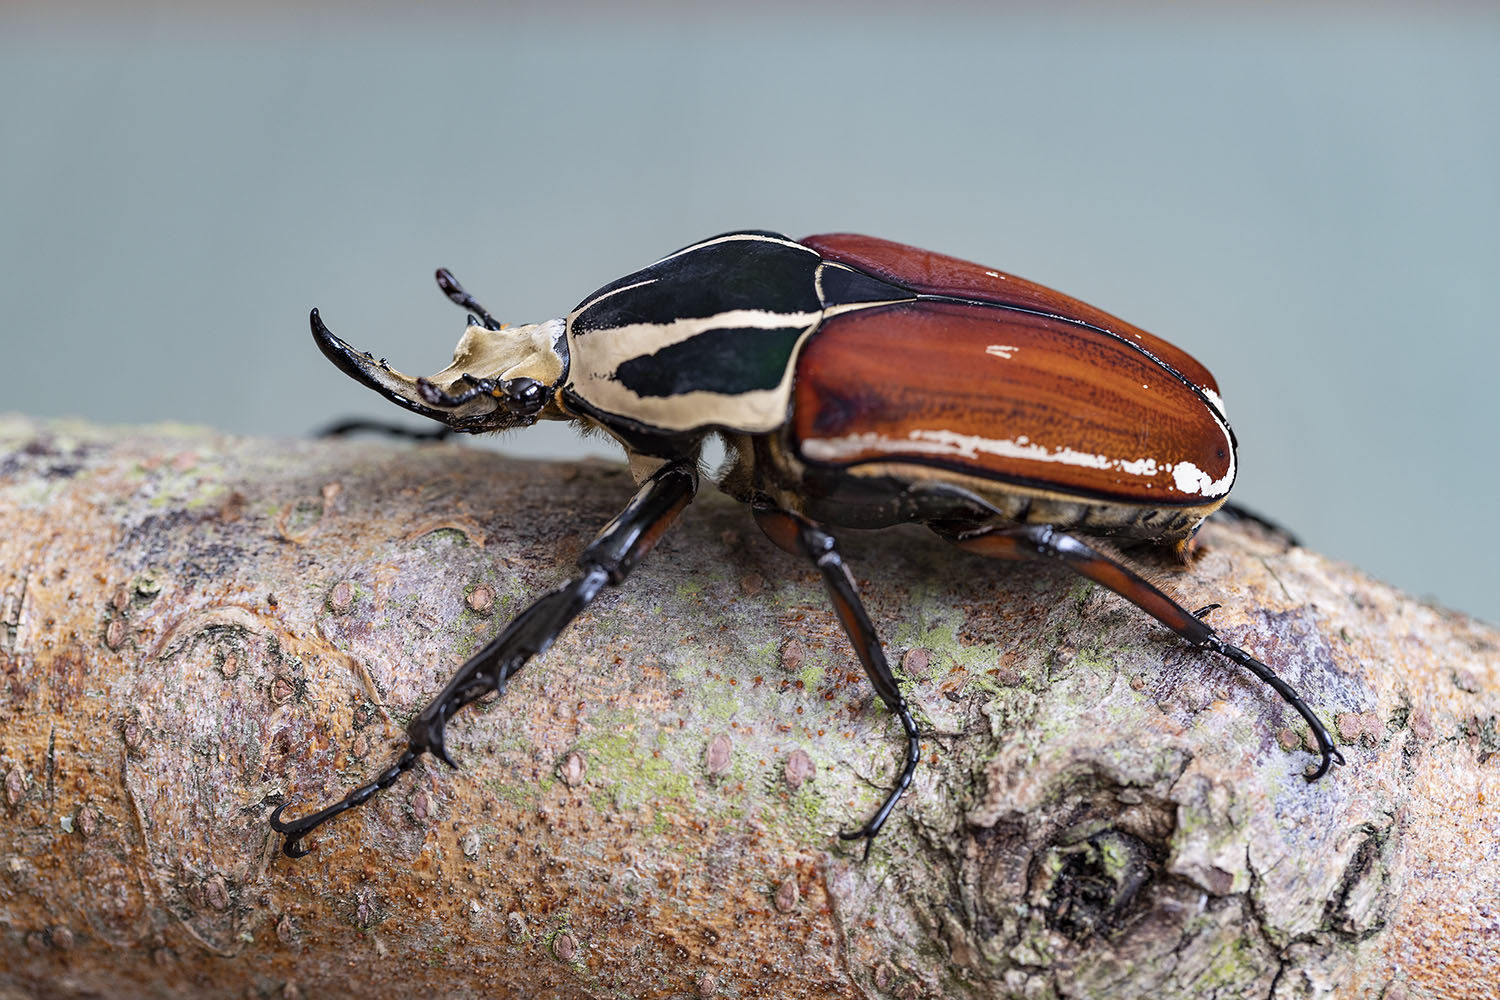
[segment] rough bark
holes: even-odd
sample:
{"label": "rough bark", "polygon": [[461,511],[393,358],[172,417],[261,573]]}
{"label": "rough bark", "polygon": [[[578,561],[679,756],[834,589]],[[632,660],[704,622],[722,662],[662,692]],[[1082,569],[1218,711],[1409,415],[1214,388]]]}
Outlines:
{"label": "rough bark", "polygon": [[740,507],[708,490],[624,586],[610,590],[500,697],[473,707],[450,730],[461,772],[426,763],[373,802],[317,832],[310,857],[286,860],[266,820],[283,795],[314,808],[376,772],[400,746],[400,725],[527,599],[566,577],[581,547],[632,492],[622,467],[523,463],[455,445],[245,440],[188,428],[115,429],[8,419],[0,437],[0,997],[104,996],[975,997],[1492,997],[1499,964],[1500,635],[1486,625],[1415,600],[1250,525],[1210,523],[1192,572],[1144,561],[1189,607],[1219,601],[1212,623],[1290,679],[1335,731],[1349,765],[1309,786],[1305,725],[1260,683],[1176,640],[1120,600],[1059,570],[991,562],[956,552],[920,528],[850,534],[844,545],[873,617],[903,672],[925,740],[916,782],[867,860],[835,837],[873,810],[898,765],[899,730],[864,681],[813,572],[762,539]]}

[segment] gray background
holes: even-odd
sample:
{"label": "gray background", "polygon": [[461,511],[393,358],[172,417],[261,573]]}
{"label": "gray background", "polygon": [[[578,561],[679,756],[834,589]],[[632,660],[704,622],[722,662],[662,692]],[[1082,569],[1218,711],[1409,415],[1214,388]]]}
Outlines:
{"label": "gray background", "polygon": [[[1187,347],[1217,374],[1242,446],[1237,499],[1294,527],[1310,544],[1419,594],[1500,622],[1491,520],[1500,474],[1493,438],[1500,282],[1500,18],[1477,7],[1199,9],[1172,5],[1047,16],[1026,6],[786,6],[504,9],[435,4],[407,14],[337,6],[0,12],[0,409],[124,422],[181,420],[252,434],[299,435],[339,415],[400,415],[326,364],[306,336],[306,310],[317,304],[334,331],[417,374],[444,366],[463,319],[431,286],[431,269],[446,264],[501,318],[524,323],[562,314],[593,288],[699,237],[732,228],[863,231],[968,257],[1063,289]],[[535,456],[608,450],[557,426],[506,437],[500,447]]]}

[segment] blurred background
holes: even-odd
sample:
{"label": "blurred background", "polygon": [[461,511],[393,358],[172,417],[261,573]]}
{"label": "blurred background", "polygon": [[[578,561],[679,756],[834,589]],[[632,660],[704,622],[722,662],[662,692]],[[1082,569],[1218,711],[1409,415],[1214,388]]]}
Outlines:
{"label": "blurred background", "polygon": [[[526,323],[565,313],[592,289],[698,238],[732,228],[866,232],[976,260],[1060,288],[1184,346],[1216,372],[1241,444],[1236,499],[1292,527],[1310,545],[1440,603],[1500,622],[1492,515],[1500,488],[1493,384],[1500,358],[1500,17],[1490,5],[1143,5],[1070,8],[933,1],[921,4],[711,4],[364,7],[340,4],[0,6],[0,410],[128,423],[176,420],[257,435],[302,435],[340,416],[403,416],[329,366],[307,337],[306,312],[317,305],[334,332],[418,375],[444,367],[464,317],[434,289],[431,270],[446,265],[501,319]],[[502,439],[499,448],[532,456],[610,452],[552,426]]]}

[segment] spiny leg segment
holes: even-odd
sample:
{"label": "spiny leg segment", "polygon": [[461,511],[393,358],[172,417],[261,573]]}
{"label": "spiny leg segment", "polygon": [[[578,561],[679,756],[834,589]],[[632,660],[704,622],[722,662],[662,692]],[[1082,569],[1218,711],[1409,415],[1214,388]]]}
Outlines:
{"label": "spiny leg segment", "polygon": [[367,801],[377,792],[390,786],[428,751],[451,767],[457,767],[445,747],[445,726],[461,708],[491,691],[502,691],[506,683],[530,658],[546,651],[560,633],[607,585],[619,585],[693,498],[697,485],[696,464],[688,462],[666,465],[646,481],[623,510],[603,528],[578,559],[583,573],[539,599],[513,619],[504,631],[461,666],[442,692],[407,725],[408,745],[394,763],[373,780],[349,793],[344,799],[313,814],[289,821],[280,819],[289,802],[278,806],[269,819],[273,830],[284,835],[283,853],[294,859],[308,853],[299,841],[322,824]]}
{"label": "spiny leg segment", "polygon": [[792,554],[807,558],[821,573],[835,611],[869,679],[886,706],[900,720],[907,738],[907,750],[902,770],[894,787],[874,814],[857,830],[839,832],[840,838],[847,840],[864,839],[867,858],[874,839],[911,782],[920,758],[920,749],[917,729],[897,682],[887,663],[880,640],[858,595],[852,575],[838,552],[834,538],[814,522],[798,514],[768,506],[756,506],[753,512],[759,526],[775,544]]}
{"label": "spiny leg segment", "polygon": [[995,558],[1052,560],[1058,562],[1124,597],[1195,647],[1210,650],[1242,666],[1276,691],[1309,725],[1321,755],[1320,765],[1306,777],[1311,782],[1327,773],[1334,762],[1345,763],[1322,722],[1291,686],[1244,650],[1223,641],[1200,617],[1218,605],[1210,605],[1196,613],[1190,612],[1124,564],[1092,548],[1074,536],[1045,524],[1010,528],[990,527],[955,534],[949,538],[960,548]]}

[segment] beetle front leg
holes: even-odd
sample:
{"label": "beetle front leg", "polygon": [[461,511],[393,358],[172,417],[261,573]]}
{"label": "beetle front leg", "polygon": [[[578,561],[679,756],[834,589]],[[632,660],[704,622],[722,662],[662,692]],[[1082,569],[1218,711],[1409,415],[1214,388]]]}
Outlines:
{"label": "beetle front leg", "polygon": [[286,837],[282,851],[294,859],[308,853],[299,841],[319,825],[364,802],[395,781],[428,751],[455,769],[456,765],[444,746],[447,722],[466,705],[492,691],[498,691],[530,658],[546,651],[564,628],[608,585],[619,585],[692,499],[698,486],[695,462],[664,465],[639,490],[623,510],[603,528],[578,559],[583,573],[537,600],[513,619],[503,632],[462,665],[443,691],[407,725],[408,745],[395,762],[372,781],[352,791],[342,801],[298,820],[284,821],[280,818],[289,803],[280,804],[269,819],[272,828]]}
{"label": "beetle front leg", "polygon": [[1124,564],[1092,548],[1071,535],[1045,524],[1011,528],[985,528],[949,537],[960,548],[998,559],[1043,559],[1055,561],[1119,594],[1194,646],[1213,651],[1248,669],[1273,689],[1303,717],[1310,727],[1322,758],[1319,766],[1306,777],[1310,782],[1326,774],[1335,760],[1342,765],[1345,759],[1335,747],[1325,727],[1296,691],[1273,671],[1244,650],[1223,641],[1200,617],[1218,605],[1210,605],[1193,614]]}
{"label": "beetle front leg", "polygon": [[903,769],[894,787],[872,817],[857,831],[840,831],[839,836],[844,840],[866,839],[866,859],[876,835],[911,782],[920,757],[917,729],[894,676],[887,663],[881,643],[857,593],[852,575],[840,556],[834,538],[815,523],[795,513],[770,507],[758,506],[752,510],[756,521],[769,538],[782,549],[810,560],[821,573],[835,611],[872,684],[887,707],[901,721],[908,743]]}

